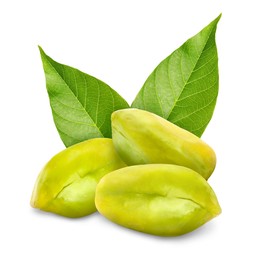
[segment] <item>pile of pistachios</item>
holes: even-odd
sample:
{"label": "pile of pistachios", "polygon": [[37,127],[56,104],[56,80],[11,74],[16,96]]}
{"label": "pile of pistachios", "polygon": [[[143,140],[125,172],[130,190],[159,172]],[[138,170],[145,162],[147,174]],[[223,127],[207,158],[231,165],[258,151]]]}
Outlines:
{"label": "pile of pistachios", "polygon": [[221,213],[221,209],[215,194],[207,180],[215,169],[216,159],[214,151],[204,142],[200,138],[153,113],[137,109],[124,109],[113,112],[112,117],[112,139],[106,138],[97,138],[87,140],[69,147],[56,155],[44,166],[36,181],[31,200],[32,207],[64,216],[74,218],[86,216],[97,210],[108,219],[125,227],[150,234],[162,236],[176,236],[191,232]]}

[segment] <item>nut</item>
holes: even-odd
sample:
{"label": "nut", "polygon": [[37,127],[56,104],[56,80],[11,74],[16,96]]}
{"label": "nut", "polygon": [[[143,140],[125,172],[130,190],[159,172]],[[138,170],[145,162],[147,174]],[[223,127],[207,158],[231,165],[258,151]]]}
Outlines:
{"label": "nut", "polygon": [[125,161],[127,165],[150,164],[159,163],[172,164],[184,166],[190,168],[199,173],[206,179],[208,179],[214,170],[216,163],[216,158],[215,153],[212,148],[195,135],[152,113],[143,110],[135,109],[125,109],[116,111],[112,115],[112,137],[114,145],[121,158]]}
{"label": "nut", "polygon": [[112,171],[120,168],[126,166],[125,164],[116,153],[111,139],[103,138],[96,138],[79,143],[68,148],[55,155],[45,166],[37,178],[31,200],[31,206],[42,210],[51,212],[68,217],[81,217],[93,213],[96,209],[94,201],[96,185],[104,175]]}
{"label": "nut", "polygon": [[174,236],[181,235],[194,230],[219,214],[221,210],[215,194],[207,182],[202,176],[190,169],[181,166],[162,164],[151,164],[126,167],[110,173],[103,177],[97,186],[95,202],[97,208],[100,213],[113,222],[131,229],[155,235],[164,236]]}

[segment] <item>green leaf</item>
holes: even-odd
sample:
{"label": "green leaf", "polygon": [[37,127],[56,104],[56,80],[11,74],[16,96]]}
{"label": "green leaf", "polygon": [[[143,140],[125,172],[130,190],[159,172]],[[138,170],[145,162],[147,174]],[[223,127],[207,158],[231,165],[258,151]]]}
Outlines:
{"label": "green leaf", "polygon": [[99,80],[74,68],[58,63],[45,54],[41,47],[39,47],[46,79],[46,85],[50,101],[54,122],[61,138],[66,147],[85,140],[98,137],[111,137],[111,115],[113,111],[129,107],[126,101],[117,93],[106,84]]}
{"label": "green leaf", "polygon": [[215,40],[215,35],[217,24],[221,15],[196,35],[188,40],[180,47],[158,65],[148,78],[132,104],[132,107],[150,111],[187,130],[200,137],[211,119],[215,106],[218,93],[219,78],[218,75],[218,58]]}

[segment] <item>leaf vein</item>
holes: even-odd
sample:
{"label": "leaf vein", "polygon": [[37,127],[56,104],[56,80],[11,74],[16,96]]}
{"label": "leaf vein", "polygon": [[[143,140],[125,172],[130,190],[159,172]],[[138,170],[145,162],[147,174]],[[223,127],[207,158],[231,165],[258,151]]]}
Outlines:
{"label": "leaf vein", "polygon": [[172,94],[174,98],[173,98],[175,101],[175,97],[174,88],[172,82],[170,78],[170,74],[169,70],[170,66],[169,67],[170,56],[167,60],[167,74],[170,86],[170,88],[172,92]]}
{"label": "leaf vein", "polygon": [[209,87],[203,90],[192,94],[184,97],[178,100],[178,102],[182,101],[192,96],[195,96],[196,95],[207,91],[214,87],[218,82],[218,80],[216,80],[216,82]]}
{"label": "leaf vein", "polygon": [[157,84],[156,85],[157,70],[158,66],[155,70],[154,78],[154,82],[155,90],[156,97],[158,101],[160,108],[161,111],[164,118],[164,113],[162,107],[161,101],[158,95]]}
{"label": "leaf vein", "polygon": [[98,117],[99,108],[100,96],[100,87],[99,82],[100,81],[96,80],[97,81],[98,91],[98,95],[97,106],[96,111],[95,122],[97,125]]}
{"label": "leaf vein", "polygon": [[68,108],[80,111],[85,111],[85,110],[81,108],[80,110],[80,108],[76,108],[68,105],[62,102],[61,102],[59,98],[57,98],[57,96],[50,91],[48,91],[49,95],[59,103],[66,107],[68,107]]}
{"label": "leaf vein", "polygon": [[191,84],[204,78],[208,76],[213,73],[217,68],[218,70],[218,68],[216,65],[211,71],[204,75],[191,81],[187,82],[187,84],[185,85]]}
{"label": "leaf vein", "polygon": [[195,114],[199,111],[203,110],[207,107],[211,105],[216,99],[216,97],[214,97],[209,103],[199,109],[195,110],[191,113],[183,117],[178,119],[179,120],[174,121],[174,123],[181,121],[186,118],[191,116],[191,115]]}
{"label": "leaf vein", "polygon": [[96,127],[96,125],[92,125],[85,122],[71,120],[67,118],[66,118],[61,114],[56,111],[54,110],[56,109],[52,109],[53,113],[60,118],[66,121],[76,124],[85,125],[93,127]]}
{"label": "leaf vein", "polygon": [[210,59],[205,63],[199,67],[194,70],[193,73],[198,71],[199,70],[204,67],[217,57],[217,54],[216,54],[214,55],[213,55],[211,59]]}

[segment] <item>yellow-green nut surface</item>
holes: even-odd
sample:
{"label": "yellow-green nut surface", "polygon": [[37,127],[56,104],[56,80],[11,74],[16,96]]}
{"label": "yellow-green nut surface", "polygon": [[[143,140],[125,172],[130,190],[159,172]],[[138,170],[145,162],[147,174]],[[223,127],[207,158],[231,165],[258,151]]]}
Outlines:
{"label": "yellow-green nut surface", "polygon": [[123,160],[129,165],[161,163],[181,165],[190,168],[199,173],[206,179],[208,179],[214,170],[216,163],[216,158],[215,153],[212,148],[195,135],[150,112],[137,109],[125,109],[116,111],[112,115],[112,137],[115,148]]}
{"label": "yellow-green nut surface", "polygon": [[106,174],[112,171],[126,166],[115,151],[111,139],[105,138],[96,138],[79,143],[68,148],[55,155],[45,166],[40,173],[36,181],[31,200],[31,206],[42,210],[51,212],[68,217],[81,217],[93,213],[96,209],[94,201],[96,186],[100,179]]}
{"label": "yellow-green nut surface", "polygon": [[181,166],[162,164],[152,164],[148,165],[139,165],[126,167],[110,173],[103,177],[97,186],[95,202],[97,208],[100,213],[110,220],[125,227],[150,234],[162,236],[174,236],[181,235],[194,230],[219,214],[221,210],[215,194],[212,189],[204,178],[193,170]]}

